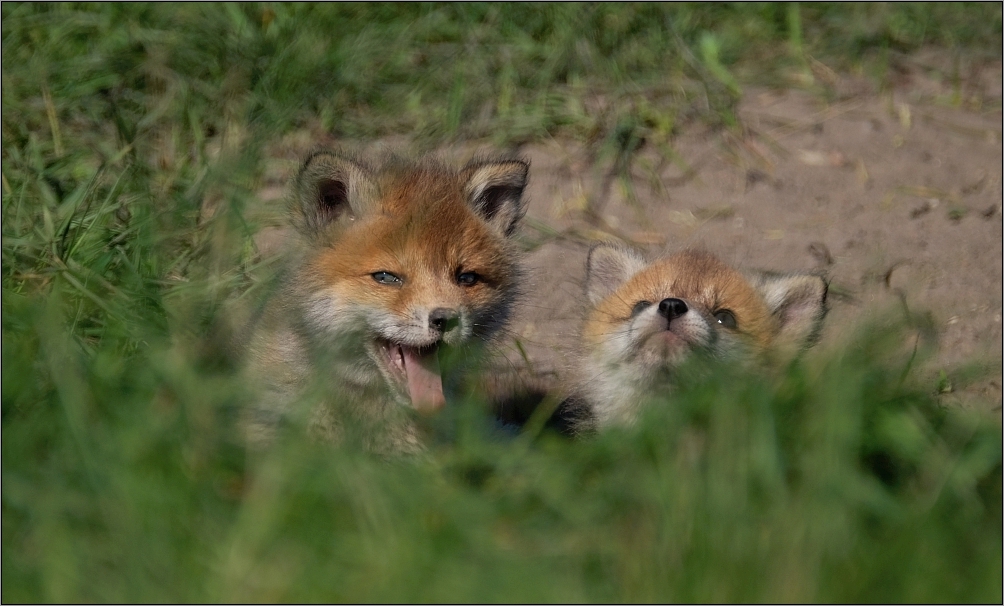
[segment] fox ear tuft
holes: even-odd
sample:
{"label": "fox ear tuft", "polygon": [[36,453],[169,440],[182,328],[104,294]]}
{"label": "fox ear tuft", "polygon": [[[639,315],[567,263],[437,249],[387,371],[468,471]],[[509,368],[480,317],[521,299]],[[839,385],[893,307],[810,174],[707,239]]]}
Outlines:
{"label": "fox ear tuft", "polygon": [[317,235],[327,226],[344,218],[352,218],[360,216],[368,204],[377,197],[377,187],[367,168],[356,161],[333,152],[323,151],[314,153],[307,158],[296,179],[293,206],[294,223],[299,230],[309,236]]}
{"label": "fox ear tuft", "polygon": [[607,244],[600,244],[593,247],[588,253],[586,267],[586,294],[592,304],[597,305],[635,274],[646,266],[644,258],[636,251]]}
{"label": "fox ear tuft", "polygon": [[776,340],[779,344],[798,348],[810,345],[815,341],[821,328],[826,311],[827,282],[820,276],[812,274],[775,274],[766,272],[751,276],[754,284],[765,299],[770,310],[777,320],[778,332]]}
{"label": "fox ear tuft", "polygon": [[526,210],[522,195],[528,180],[529,164],[523,160],[512,159],[508,160],[483,160],[470,162],[461,172],[469,205],[488,225],[505,237],[510,237],[515,231]]}

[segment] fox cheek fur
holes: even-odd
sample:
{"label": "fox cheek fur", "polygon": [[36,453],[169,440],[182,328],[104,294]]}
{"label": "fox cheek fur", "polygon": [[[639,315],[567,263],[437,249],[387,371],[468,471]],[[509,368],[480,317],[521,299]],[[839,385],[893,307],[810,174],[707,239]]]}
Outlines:
{"label": "fox cheek fur", "polygon": [[660,313],[659,304],[652,304],[637,313],[634,318],[628,320],[621,334],[610,335],[609,340],[611,345],[615,344],[616,353],[608,350],[609,359],[622,363],[630,362],[652,367],[679,363],[690,349],[710,349],[716,340],[717,335],[703,316],[698,313],[685,313],[677,317],[668,318],[666,313]]}

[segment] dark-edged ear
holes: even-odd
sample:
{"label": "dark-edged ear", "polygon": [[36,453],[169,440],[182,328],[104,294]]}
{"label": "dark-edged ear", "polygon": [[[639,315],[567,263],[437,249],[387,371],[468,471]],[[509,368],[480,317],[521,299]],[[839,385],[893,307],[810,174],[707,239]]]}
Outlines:
{"label": "dark-edged ear", "polygon": [[461,171],[468,202],[472,209],[491,227],[505,237],[511,236],[525,213],[525,206],[522,196],[528,180],[529,163],[514,158],[504,160],[482,160],[469,162]]}
{"label": "dark-edged ear", "polygon": [[585,287],[587,296],[593,305],[597,305],[631,277],[646,266],[646,262],[640,254],[633,250],[607,244],[600,244],[593,247],[589,252],[587,258]]}
{"label": "dark-edged ear", "polygon": [[368,169],[354,160],[330,151],[319,151],[310,155],[300,170],[295,181],[293,207],[294,223],[299,230],[309,236],[316,235],[329,225],[339,220],[356,218],[362,214],[378,196],[378,188]]}
{"label": "dark-edged ear", "polygon": [[801,348],[812,344],[818,336],[826,310],[827,282],[820,276],[812,274],[778,274],[767,272],[761,272],[748,275],[754,285],[764,298],[771,312],[777,320],[778,332],[775,342],[780,345]]}

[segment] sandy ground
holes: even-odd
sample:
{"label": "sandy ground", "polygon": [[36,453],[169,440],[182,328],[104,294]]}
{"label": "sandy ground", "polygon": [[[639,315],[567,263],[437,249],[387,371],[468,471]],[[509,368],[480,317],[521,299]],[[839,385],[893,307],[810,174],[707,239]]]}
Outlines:
{"label": "sandy ground", "polygon": [[[653,256],[691,246],[704,247],[736,265],[783,271],[818,271],[830,278],[830,309],[820,348],[836,343],[864,318],[905,305],[914,313],[930,313],[939,334],[939,353],[932,365],[950,371],[976,356],[996,365],[991,377],[947,396],[961,405],[975,406],[1001,416],[1002,308],[1002,127],[1000,62],[978,67],[962,82],[949,83],[926,77],[922,55],[911,70],[900,71],[891,90],[879,94],[864,80],[828,74],[836,97],[826,102],[817,95],[797,91],[747,90],[738,114],[748,133],[743,139],[696,124],[686,127],[671,143],[676,158],[665,158],[652,143],[641,148],[630,165],[630,180],[610,178],[612,162],[578,143],[557,140],[523,147],[519,152],[531,161],[528,214],[524,233],[530,277],[525,304],[512,327],[536,369],[558,368],[578,332],[582,314],[584,261],[590,244],[605,239],[627,240]],[[297,157],[311,146],[334,143],[301,132],[276,147],[262,197],[265,202],[281,197]],[[266,228],[258,237],[259,248],[267,255],[282,238],[281,228]],[[470,144],[442,152],[461,161],[483,145]],[[400,148],[403,141],[390,141],[389,146]]]}

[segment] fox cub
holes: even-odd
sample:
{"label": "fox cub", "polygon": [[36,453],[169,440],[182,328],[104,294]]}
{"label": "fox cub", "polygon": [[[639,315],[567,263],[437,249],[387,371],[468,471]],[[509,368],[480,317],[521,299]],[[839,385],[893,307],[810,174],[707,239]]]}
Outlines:
{"label": "fox cub", "polygon": [[587,260],[586,293],[591,307],[583,327],[574,394],[564,405],[564,414],[590,417],[584,424],[599,428],[632,421],[638,412],[638,405],[692,353],[699,350],[714,357],[728,359],[792,352],[811,343],[817,336],[826,308],[827,283],[819,276],[807,274],[783,274],[737,271],[706,252],[690,250],[648,263],[634,251],[601,244],[591,250]]}
{"label": "fox cub", "polygon": [[274,295],[263,308],[250,341],[249,378],[259,381],[264,397],[248,412],[247,427],[251,441],[267,440],[294,401],[312,393],[317,400],[308,419],[311,430],[335,439],[352,423],[367,430],[364,442],[373,450],[389,452],[415,452],[422,444],[408,409],[431,414],[445,405],[439,355],[441,347],[461,348],[489,341],[506,323],[518,292],[519,276],[518,254],[512,238],[525,211],[523,193],[528,177],[528,163],[512,158],[473,160],[458,171],[431,161],[412,162],[393,157],[376,168],[337,152],[311,154],[295,179],[290,213],[296,234],[291,261]]}

